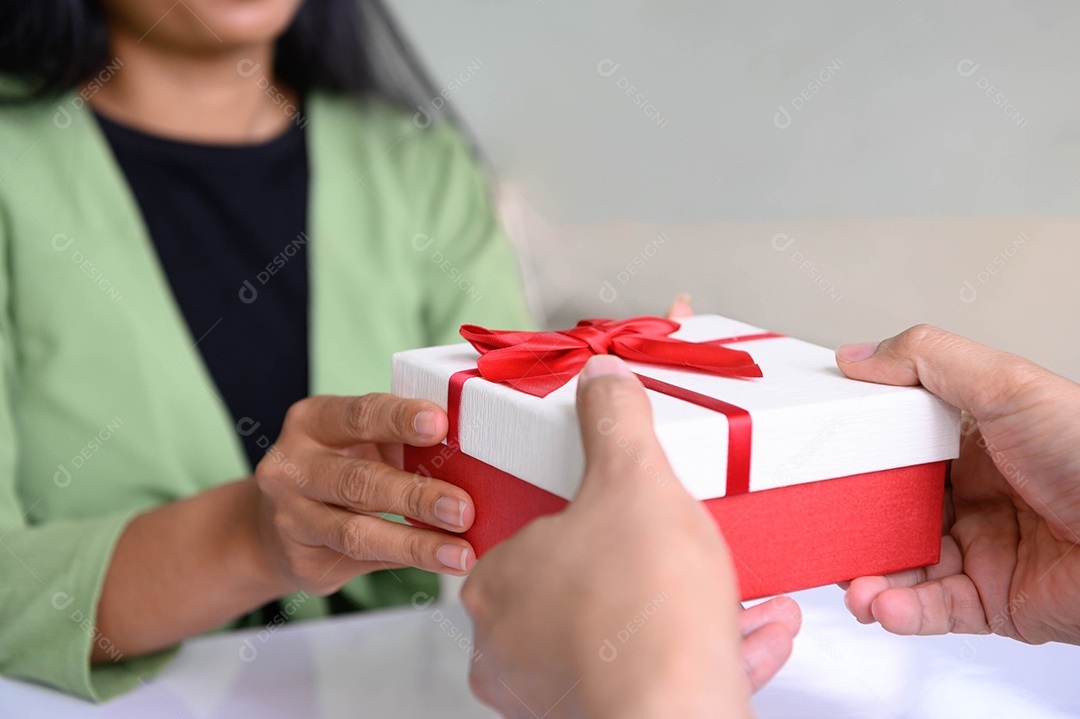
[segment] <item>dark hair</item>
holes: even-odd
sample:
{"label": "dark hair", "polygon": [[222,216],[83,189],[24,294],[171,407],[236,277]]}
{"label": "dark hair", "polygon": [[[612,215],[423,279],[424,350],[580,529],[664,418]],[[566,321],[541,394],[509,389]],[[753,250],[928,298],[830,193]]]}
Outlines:
{"label": "dark hair", "polygon": [[[437,94],[416,56],[396,27],[395,22],[381,0],[306,0],[283,35],[278,39],[275,56],[276,76],[301,92],[318,89],[361,95],[377,95],[411,109],[430,102]],[[0,5],[0,73],[14,77],[20,86],[5,99],[34,99],[68,91],[101,71],[111,59],[107,32],[99,0],[4,0]]]}

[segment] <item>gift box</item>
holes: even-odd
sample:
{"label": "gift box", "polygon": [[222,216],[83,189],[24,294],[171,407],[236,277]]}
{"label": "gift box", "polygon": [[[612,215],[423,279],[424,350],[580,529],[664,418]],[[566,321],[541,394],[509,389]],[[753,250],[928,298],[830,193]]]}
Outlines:
{"label": "gift box", "polygon": [[[575,404],[576,374],[593,353],[613,353],[626,359],[649,393],[658,437],[677,478],[714,518],[733,555],[744,600],[937,563],[947,462],[959,455],[959,412],[921,388],[883,386],[846,379],[836,367],[832,350],[715,315],[700,315],[675,322],[658,318],[585,321],[567,332],[499,332],[468,325],[461,330],[470,343],[401,352],[393,360],[393,390],[398,396],[430,400],[448,411],[450,430],[446,443],[430,448],[405,447],[405,469],[462,486],[475,501],[476,521],[465,535],[480,556],[537,517],[559,511],[575,496],[585,468]],[[659,481],[671,480],[643,458],[644,468]],[[612,418],[609,430],[617,434],[617,418]]]}

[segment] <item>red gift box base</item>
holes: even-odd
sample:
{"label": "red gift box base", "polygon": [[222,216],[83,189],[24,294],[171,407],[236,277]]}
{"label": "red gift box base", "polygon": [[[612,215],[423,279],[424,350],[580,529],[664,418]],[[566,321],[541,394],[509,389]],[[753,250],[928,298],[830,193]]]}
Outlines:
{"label": "red gift box base", "polygon": [[[939,559],[946,461],[706,500],[702,503],[714,518],[734,558],[743,601],[849,580],[856,577],[879,575],[937,563]],[[562,510],[568,501],[442,444],[432,448],[405,447],[405,470],[441,478],[466,490],[475,502],[476,522],[464,535],[479,555],[508,538],[533,519]]]}

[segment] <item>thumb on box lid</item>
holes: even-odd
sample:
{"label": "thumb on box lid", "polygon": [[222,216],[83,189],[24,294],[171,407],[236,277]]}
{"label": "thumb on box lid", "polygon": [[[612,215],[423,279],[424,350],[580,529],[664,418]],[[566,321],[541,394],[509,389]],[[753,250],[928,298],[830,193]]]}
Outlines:
{"label": "thumb on box lid", "polygon": [[929,325],[918,325],[880,343],[863,343],[843,345],[836,350],[837,365],[848,378],[896,386],[920,385],[950,404],[970,413],[980,420],[989,419],[1002,412],[1012,390],[1023,384],[1022,380],[1034,372],[1051,373],[1020,357],[990,348],[973,341]]}
{"label": "thumb on box lid", "polygon": [[581,434],[586,456],[586,475],[582,490],[590,492],[612,487],[625,490],[627,482],[648,480],[653,483],[664,484],[673,474],[654,431],[651,404],[641,383],[622,360],[612,355],[599,355],[591,358],[579,376],[577,400]]}

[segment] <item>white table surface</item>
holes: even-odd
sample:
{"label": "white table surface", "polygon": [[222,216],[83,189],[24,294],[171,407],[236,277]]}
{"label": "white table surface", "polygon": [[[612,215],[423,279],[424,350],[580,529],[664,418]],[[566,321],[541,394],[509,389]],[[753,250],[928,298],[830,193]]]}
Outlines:
{"label": "white table surface", "polygon": [[[31,684],[0,678],[0,716],[138,719],[394,717],[451,719],[494,716],[471,697],[465,680],[471,651],[468,620],[460,606],[431,606],[421,610],[411,608],[290,625],[261,641],[254,630],[190,640],[165,672],[128,695],[99,707]],[[795,595],[804,608],[805,622],[792,659],[775,681],[755,698],[759,717],[916,717],[960,719],[967,717],[1080,717],[1080,648],[1058,645],[1030,647],[996,637],[898,638],[859,624],[844,611],[840,589],[829,587]]]}

